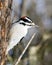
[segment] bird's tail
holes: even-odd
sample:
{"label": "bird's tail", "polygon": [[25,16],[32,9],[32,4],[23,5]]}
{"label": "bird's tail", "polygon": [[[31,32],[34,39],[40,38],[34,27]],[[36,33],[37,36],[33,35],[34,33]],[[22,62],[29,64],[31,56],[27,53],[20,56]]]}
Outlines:
{"label": "bird's tail", "polygon": [[10,46],[8,46],[6,50],[6,54],[7,56],[8,52],[13,48]]}

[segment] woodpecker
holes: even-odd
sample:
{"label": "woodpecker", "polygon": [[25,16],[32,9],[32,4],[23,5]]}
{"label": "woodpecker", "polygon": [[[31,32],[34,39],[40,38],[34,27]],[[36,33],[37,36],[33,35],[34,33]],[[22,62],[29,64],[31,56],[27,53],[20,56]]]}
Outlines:
{"label": "woodpecker", "polygon": [[26,35],[28,31],[28,29],[32,27],[33,26],[37,27],[37,25],[35,25],[29,17],[25,16],[23,17],[22,17],[17,21],[14,22],[14,24],[13,22],[9,33],[10,37],[8,44],[9,42],[9,44],[6,50],[6,54],[8,54],[9,51],[20,42],[20,40],[24,38]]}

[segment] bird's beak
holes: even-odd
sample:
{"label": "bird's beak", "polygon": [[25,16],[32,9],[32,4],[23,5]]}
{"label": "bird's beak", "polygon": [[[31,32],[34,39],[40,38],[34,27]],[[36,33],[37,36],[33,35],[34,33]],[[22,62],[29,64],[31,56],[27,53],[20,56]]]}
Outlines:
{"label": "bird's beak", "polygon": [[33,23],[30,25],[34,26],[36,24]]}
{"label": "bird's beak", "polygon": [[39,26],[34,24],[33,22],[32,25],[32,26],[39,27]]}

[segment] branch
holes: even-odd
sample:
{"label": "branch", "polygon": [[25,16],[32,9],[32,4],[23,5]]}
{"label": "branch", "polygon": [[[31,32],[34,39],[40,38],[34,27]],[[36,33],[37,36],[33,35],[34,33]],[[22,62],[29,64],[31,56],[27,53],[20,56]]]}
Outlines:
{"label": "branch", "polygon": [[20,56],[17,61],[14,65],[18,65],[18,64],[26,51],[33,39],[35,35],[35,33],[34,33],[27,45]]}

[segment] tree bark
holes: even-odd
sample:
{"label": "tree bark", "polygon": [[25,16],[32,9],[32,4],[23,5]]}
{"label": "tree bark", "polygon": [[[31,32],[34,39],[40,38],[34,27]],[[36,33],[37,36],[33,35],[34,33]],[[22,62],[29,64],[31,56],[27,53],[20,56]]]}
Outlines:
{"label": "tree bark", "polygon": [[8,42],[7,39],[8,32],[9,28],[8,28],[10,24],[10,9],[8,7],[8,0],[0,0],[0,65],[7,65],[5,64],[6,60],[6,54],[5,54]]}

